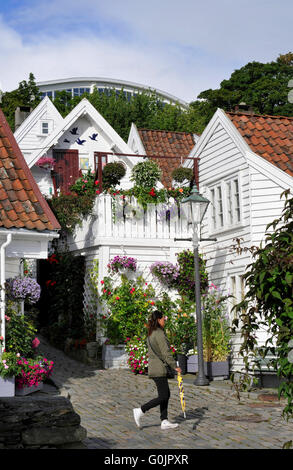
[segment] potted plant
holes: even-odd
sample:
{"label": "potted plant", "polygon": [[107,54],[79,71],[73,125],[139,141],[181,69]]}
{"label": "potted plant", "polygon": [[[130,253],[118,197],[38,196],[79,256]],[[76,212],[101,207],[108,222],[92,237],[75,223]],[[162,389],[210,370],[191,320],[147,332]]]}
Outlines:
{"label": "potted plant", "polygon": [[135,281],[129,280],[123,273],[121,276],[121,282],[118,286],[114,287],[113,280],[106,276],[101,282],[102,286],[102,292],[100,299],[104,308],[101,317],[101,324],[108,341],[104,342],[102,355],[104,364],[108,367],[112,363],[119,368],[119,354],[120,356],[120,364],[125,366],[125,353],[127,358],[125,347],[125,342],[126,338],[143,337],[146,331],[146,323],[155,302],[151,299],[154,295],[154,289],[139,276]]}
{"label": "potted plant", "polygon": [[21,372],[21,368],[17,361],[21,354],[12,352],[3,352],[0,359],[0,397],[10,397],[15,395],[15,377]]}
{"label": "potted plant", "polygon": [[5,283],[5,287],[7,298],[15,302],[19,302],[24,301],[31,305],[36,303],[40,297],[41,290],[40,286],[35,279],[27,276],[23,277],[18,276],[14,278],[8,278]]}
{"label": "potted plant", "polygon": [[42,389],[44,380],[48,378],[51,374],[53,369],[53,361],[49,361],[45,358],[40,357],[35,359],[27,359],[22,357],[18,357],[17,364],[20,368],[19,372],[15,378],[16,391],[16,395],[26,395]]}
{"label": "potted plant", "polygon": [[194,176],[193,171],[191,168],[186,168],[181,166],[172,171],[172,178],[178,183],[182,183],[186,181],[190,182],[189,183],[193,180]]}
{"label": "potted plant", "polygon": [[162,285],[168,288],[172,288],[176,286],[176,281],[179,275],[179,269],[177,265],[173,265],[171,262],[165,261],[166,262],[160,261],[156,261],[150,266],[150,270],[153,276],[157,278]]}
{"label": "potted plant", "polygon": [[194,373],[198,372],[198,358],[197,349],[195,348],[188,350],[187,355],[187,372],[190,373]]}
{"label": "potted plant", "polygon": [[51,170],[53,169],[55,163],[56,163],[55,159],[52,158],[45,155],[40,158],[39,159],[36,163],[37,166],[44,169]]}
{"label": "potted plant", "polygon": [[151,160],[147,160],[137,163],[132,170],[131,179],[134,183],[136,187],[140,187],[153,192],[156,185],[159,180],[160,180],[162,173],[157,163]]}
{"label": "potted plant", "polygon": [[175,301],[175,311],[173,314],[173,320],[171,328],[171,341],[175,347],[179,366],[182,370],[182,375],[186,374],[188,364],[187,359],[187,351],[195,344],[197,331],[195,317],[194,318],[195,304],[186,297],[183,296]]}
{"label": "potted plant", "polygon": [[126,168],[124,164],[121,162],[110,162],[104,166],[102,172],[103,190],[107,190],[114,187],[119,184],[120,184],[121,179],[125,176],[126,172]]}
{"label": "potted plant", "polygon": [[205,373],[212,379],[220,376],[225,378],[229,378],[229,364],[230,342],[231,338],[226,305],[225,301],[229,296],[222,295],[221,290],[212,283],[209,287],[208,292],[202,296],[203,314],[203,349],[205,365]]}
{"label": "potted plant", "polygon": [[108,271],[112,273],[117,273],[121,272],[130,271],[135,272],[137,267],[137,261],[136,259],[132,257],[122,256],[117,255],[111,260],[110,261],[107,266],[108,267]]}

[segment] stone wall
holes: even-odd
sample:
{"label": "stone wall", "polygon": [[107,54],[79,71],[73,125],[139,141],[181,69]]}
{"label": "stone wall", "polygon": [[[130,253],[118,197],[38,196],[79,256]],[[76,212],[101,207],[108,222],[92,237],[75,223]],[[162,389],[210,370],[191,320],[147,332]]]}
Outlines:
{"label": "stone wall", "polygon": [[0,398],[0,449],[13,449],[28,448],[32,449],[45,448],[85,448],[82,442],[86,437],[86,430],[80,424],[80,417],[74,410],[71,403],[67,398],[59,396],[35,397],[22,397]]}

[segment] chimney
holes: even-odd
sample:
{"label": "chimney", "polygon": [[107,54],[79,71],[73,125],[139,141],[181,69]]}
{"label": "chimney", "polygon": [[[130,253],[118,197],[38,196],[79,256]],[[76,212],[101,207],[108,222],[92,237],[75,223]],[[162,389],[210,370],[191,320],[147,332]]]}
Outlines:
{"label": "chimney", "polygon": [[20,106],[16,108],[15,113],[15,131],[21,125],[24,120],[28,117],[32,110],[33,109],[27,106]]}
{"label": "chimney", "polygon": [[249,114],[254,114],[254,111],[252,106],[248,105],[244,102],[242,102],[238,104],[240,105],[236,105],[234,109],[234,112],[242,114],[244,113]]}

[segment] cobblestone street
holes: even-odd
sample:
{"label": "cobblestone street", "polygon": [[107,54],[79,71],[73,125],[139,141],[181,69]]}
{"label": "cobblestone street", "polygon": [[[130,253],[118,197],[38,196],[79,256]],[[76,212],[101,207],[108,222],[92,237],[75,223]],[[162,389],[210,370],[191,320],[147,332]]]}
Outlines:
{"label": "cobblestone street", "polygon": [[249,394],[241,394],[241,401],[238,400],[230,386],[214,382],[206,387],[195,387],[190,376],[183,376],[186,405],[186,420],[183,416],[181,408],[176,379],[169,381],[171,393],[169,408],[169,421],[179,422],[179,427],[171,432],[160,430],[159,408],[151,409],[143,418],[142,429],[138,429],[133,419],[132,409],[153,398],[156,394],[153,382],[145,376],[136,376],[127,370],[103,370],[90,367],[65,356],[63,352],[51,347],[43,339],[40,350],[56,363],[52,379],[62,395],[69,397],[75,410],[80,416],[82,426],[88,431],[84,444],[87,449],[281,449],[283,444],[293,438],[293,422],[287,423],[281,416],[283,405],[276,401],[266,401],[262,397],[267,390],[262,390]]}

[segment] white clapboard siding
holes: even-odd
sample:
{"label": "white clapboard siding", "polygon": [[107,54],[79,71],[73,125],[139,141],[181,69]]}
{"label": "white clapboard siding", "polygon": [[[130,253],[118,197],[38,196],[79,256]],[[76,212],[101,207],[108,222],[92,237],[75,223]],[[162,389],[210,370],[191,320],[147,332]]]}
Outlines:
{"label": "white clapboard siding", "polygon": [[5,277],[8,278],[12,278],[16,277],[20,275],[20,259],[18,258],[7,258],[6,256],[5,265]]}
{"label": "white clapboard siding", "polygon": [[274,220],[280,217],[281,214],[284,207],[284,198],[281,199],[280,196],[284,189],[282,188],[266,176],[253,168],[251,170],[251,220],[252,242],[253,244],[258,245],[264,240],[266,226]]}
{"label": "white clapboard siding", "polygon": [[[201,239],[216,238],[216,242],[201,241],[200,250],[203,254],[205,260],[210,281],[227,293],[229,292],[230,273],[232,269],[233,275],[242,276],[245,272],[245,267],[251,260],[250,253],[244,253],[239,257],[231,247],[237,243],[232,239],[239,238],[243,239],[242,246],[251,246],[250,217],[250,181],[249,168],[245,157],[235,142],[221,124],[219,123],[198,156],[199,158],[200,190],[205,197],[210,198],[210,188],[233,178],[238,178],[239,183],[241,218],[241,223],[230,227],[226,224],[221,230],[213,231],[211,220],[212,210],[211,203],[201,225]],[[232,342],[232,369],[240,370],[243,366],[242,361],[237,352],[240,345],[239,340],[236,336]],[[225,186],[223,186],[222,197],[225,198]]]}

